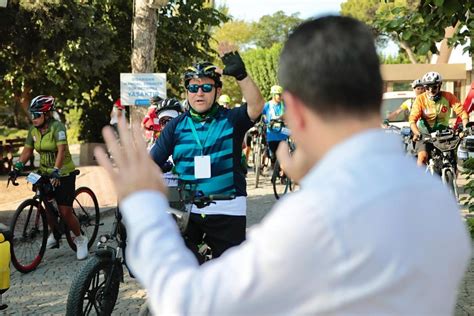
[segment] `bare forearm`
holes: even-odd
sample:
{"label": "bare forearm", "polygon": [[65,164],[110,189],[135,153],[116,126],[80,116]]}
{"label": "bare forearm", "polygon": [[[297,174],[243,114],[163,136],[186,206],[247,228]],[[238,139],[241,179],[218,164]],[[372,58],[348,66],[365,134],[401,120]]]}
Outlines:
{"label": "bare forearm", "polygon": [[248,107],[247,110],[250,118],[253,120],[257,119],[261,113],[265,102],[258,87],[250,77],[248,76],[242,80],[237,81],[242,91],[242,93],[247,102]]}
{"label": "bare forearm", "polygon": [[66,149],[66,145],[59,145],[58,147],[58,151],[54,167],[60,169],[63,165],[63,164],[65,157]]}
{"label": "bare forearm", "polygon": [[391,121],[395,119],[402,111],[403,110],[398,109],[394,111],[387,115],[387,119]]}
{"label": "bare forearm", "polygon": [[412,123],[411,122],[410,127],[413,133],[419,135],[420,133],[418,128],[416,124],[417,123]]}

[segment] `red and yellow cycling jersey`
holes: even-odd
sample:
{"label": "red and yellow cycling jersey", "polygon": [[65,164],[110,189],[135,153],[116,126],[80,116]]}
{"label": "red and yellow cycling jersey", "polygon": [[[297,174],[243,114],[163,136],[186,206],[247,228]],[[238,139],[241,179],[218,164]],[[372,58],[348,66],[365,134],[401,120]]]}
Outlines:
{"label": "red and yellow cycling jersey", "polygon": [[417,96],[410,113],[409,120],[410,124],[416,124],[418,120],[423,119],[423,122],[429,126],[427,126],[429,131],[434,131],[446,128],[449,126],[450,112],[451,107],[457,115],[463,119],[468,119],[468,115],[457,98],[451,92],[441,91],[441,97],[438,101],[430,100],[426,92]]}

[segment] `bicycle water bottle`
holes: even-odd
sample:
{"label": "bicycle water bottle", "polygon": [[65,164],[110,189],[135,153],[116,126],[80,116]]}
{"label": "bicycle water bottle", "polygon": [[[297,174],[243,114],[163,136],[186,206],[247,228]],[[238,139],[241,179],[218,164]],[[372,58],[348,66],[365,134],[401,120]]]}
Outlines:
{"label": "bicycle water bottle", "polygon": [[0,224],[0,310],[6,309],[8,305],[2,304],[2,295],[9,289],[10,285],[10,259],[11,261],[10,252],[10,242],[7,240],[8,232],[2,228]]}

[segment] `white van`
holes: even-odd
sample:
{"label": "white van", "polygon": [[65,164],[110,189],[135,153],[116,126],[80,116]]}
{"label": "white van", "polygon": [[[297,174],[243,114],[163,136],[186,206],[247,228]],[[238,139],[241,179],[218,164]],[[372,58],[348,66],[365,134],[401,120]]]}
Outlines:
{"label": "white van", "polygon": [[[398,109],[401,105],[404,102],[408,99],[414,99],[415,95],[414,91],[395,91],[393,92],[384,92],[383,97],[381,111],[382,120],[383,119],[387,118],[388,114]],[[390,123],[397,126],[401,128],[405,126],[409,126],[408,118],[409,114],[406,110],[398,115],[395,119],[390,121]]]}

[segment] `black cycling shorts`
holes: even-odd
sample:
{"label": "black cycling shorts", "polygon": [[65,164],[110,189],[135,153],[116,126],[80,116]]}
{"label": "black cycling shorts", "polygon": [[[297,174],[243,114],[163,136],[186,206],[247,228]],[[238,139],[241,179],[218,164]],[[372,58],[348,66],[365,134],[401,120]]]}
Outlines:
{"label": "black cycling shorts", "polygon": [[76,175],[69,175],[60,178],[60,182],[59,186],[55,188],[54,196],[56,201],[58,205],[72,206],[75,196],[75,185]]}
{"label": "black cycling shorts", "polygon": [[197,253],[199,245],[204,241],[212,250],[212,257],[215,258],[219,257],[224,251],[232,247],[240,244],[245,240],[246,234],[246,216],[216,215],[207,215],[203,217],[199,214],[191,213],[187,229],[185,233],[185,238],[186,244],[193,252],[201,263],[202,263],[201,259]]}

